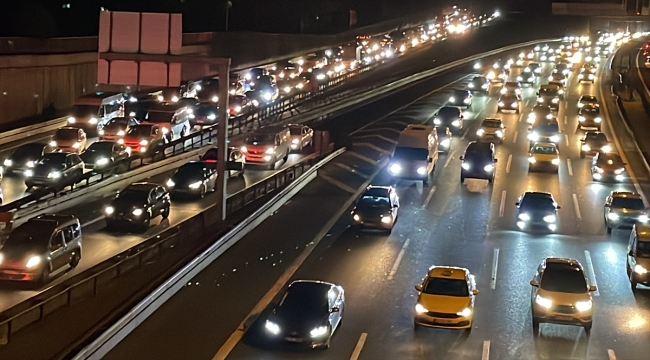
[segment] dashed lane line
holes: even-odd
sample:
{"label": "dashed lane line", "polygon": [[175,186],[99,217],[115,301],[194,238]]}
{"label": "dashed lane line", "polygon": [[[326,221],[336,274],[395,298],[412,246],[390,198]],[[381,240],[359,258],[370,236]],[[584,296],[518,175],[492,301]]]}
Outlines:
{"label": "dashed lane line", "polygon": [[367,147],[378,152],[385,154],[392,154],[392,150],[385,149],[374,144],[366,142],[362,142],[358,143],[353,143],[354,146],[362,146]]}
{"label": "dashed lane line", "polygon": [[406,250],[411,240],[407,238],[402,248],[399,253],[393,266],[388,276],[388,280],[392,280],[394,276],[398,269]]}
{"label": "dashed lane line", "polygon": [[357,190],[342,182],[331,177],[327,175],[325,175],[322,171],[317,173],[317,177],[321,178],[327,182],[349,193],[350,193],[354,194]]}
{"label": "dashed lane line", "polygon": [[350,358],[350,360],[358,360],[359,357],[364,345],[367,338],[368,333],[362,333],[356,345]]}
{"label": "dashed lane line", "polygon": [[599,292],[596,279],[595,272],[591,256],[589,251],[585,250],[584,252],[586,260],[588,275],[590,283],[590,285],[592,285],[596,286],[596,291],[592,292],[594,296],[600,296]]}

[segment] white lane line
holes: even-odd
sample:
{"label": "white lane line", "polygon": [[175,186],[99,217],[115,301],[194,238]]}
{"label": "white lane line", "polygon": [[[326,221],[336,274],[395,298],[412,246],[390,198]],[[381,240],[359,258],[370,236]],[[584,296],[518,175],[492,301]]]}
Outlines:
{"label": "white lane line", "polygon": [[410,239],[407,239],[404,244],[389,274],[388,279],[388,280],[392,280],[394,276],[398,269],[409,243],[410,243]]}
{"label": "white lane line", "polygon": [[566,119],[568,118],[566,114],[564,117],[564,124],[566,125],[568,120]]}
{"label": "white lane line", "polygon": [[81,227],[84,228],[104,219],[104,217],[103,215],[81,224]]}
{"label": "white lane line", "polygon": [[345,164],[339,162],[335,162],[334,164],[343,169],[350,172],[355,174],[367,180],[370,179],[369,175],[367,175],[359,171],[352,167]]}
{"label": "white lane line", "polygon": [[568,172],[570,176],[573,176],[572,164],[571,159],[567,158],[567,164]]}
{"label": "white lane line", "polygon": [[357,360],[359,357],[362,349],[364,345],[367,338],[368,333],[362,333],[354,349],[350,358],[350,360]]}
{"label": "white lane line", "polygon": [[565,134],[565,143],[568,148],[569,145],[569,139],[567,134]]}
{"label": "white lane line", "polygon": [[[593,264],[591,256],[589,251],[585,250],[584,252],[586,260],[587,267],[589,279],[590,281],[590,285],[593,285],[597,287],[597,283]],[[595,296],[600,296],[598,288],[597,290],[593,292],[594,297]]]}
{"label": "white lane line", "polygon": [[375,151],[385,154],[392,154],[393,151],[391,150],[385,149],[374,144],[365,142],[361,142],[359,143],[353,143],[354,146],[364,146],[369,148]]}
{"label": "white lane line", "polygon": [[496,288],[497,274],[498,263],[499,255],[499,250],[500,249],[496,248],[494,250],[492,267],[491,280],[491,285],[490,285],[493,290]]}
{"label": "white lane line", "polygon": [[429,192],[423,204],[422,209],[426,209],[428,206],[435,192],[436,188],[436,187],[434,184]]}
{"label": "white lane line", "polygon": [[483,343],[482,355],[481,360],[489,360],[490,350],[490,340],[485,340]]}
{"label": "white lane line", "polygon": [[514,137],[513,139],[513,143],[517,143],[518,131],[515,131]]}
{"label": "white lane line", "polygon": [[447,168],[447,167],[452,159],[453,157],[453,155],[452,154],[448,154],[447,157],[447,159],[443,167],[443,169]]}
{"label": "white lane line", "polygon": [[506,173],[509,173],[511,168],[512,158],[512,154],[509,154],[506,166]]}
{"label": "white lane line", "polygon": [[353,140],[354,138],[355,140],[359,139],[376,138],[377,138],[393,144],[396,144],[397,142],[398,141],[379,134],[368,134],[366,135],[360,135],[354,136]]}
{"label": "white lane line", "polygon": [[610,349],[607,350],[608,358],[610,360],[617,360],[614,350]]}
{"label": "white lane line", "polygon": [[327,182],[339,188],[344,191],[354,194],[357,190],[340,181],[333,178],[321,172],[317,173],[317,177],[321,178]]}
{"label": "white lane line", "polygon": [[369,163],[374,165],[378,165],[379,162],[375,160],[358,153],[352,150],[350,151],[346,151],[346,153],[347,153]]}
{"label": "white lane line", "polygon": [[581,220],[581,213],[579,207],[578,199],[576,193],[573,193],[572,197],[576,215],[577,220]]}
{"label": "white lane line", "polygon": [[503,190],[501,199],[499,213],[500,217],[503,217],[505,208],[506,194],[506,190]]}

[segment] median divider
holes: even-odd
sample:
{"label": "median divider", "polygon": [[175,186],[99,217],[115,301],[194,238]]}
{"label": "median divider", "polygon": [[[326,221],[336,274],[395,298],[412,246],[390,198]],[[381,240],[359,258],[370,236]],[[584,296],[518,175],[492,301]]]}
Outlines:
{"label": "median divider", "polygon": [[0,133],[0,145],[9,144],[23,139],[53,131],[66,125],[67,123],[66,117],[62,117],[43,122],[38,124],[23,127],[7,131]]}

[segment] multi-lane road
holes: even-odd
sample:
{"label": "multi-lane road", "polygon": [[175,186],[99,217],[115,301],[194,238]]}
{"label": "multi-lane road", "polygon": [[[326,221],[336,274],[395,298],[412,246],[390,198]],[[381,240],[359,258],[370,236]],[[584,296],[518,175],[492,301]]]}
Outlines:
{"label": "multi-lane road", "polygon": [[[607,236],[603,222],[603,201],[610,191],[644,189],[632,178],[620,184],[595,183],[590,177],[590,160],[578,157],[581,133],[577,131],[577,98],[582,94],[604,95],[600,80],[593,85],[579,84],[572,75],[567,95],[557,115],[564,136],[560,144],[561,162],[559,173],[528,173],[527,115],[535,103],[537,85],[524,89],[522,114],[496,114],[496,95],[476,97],[471,110],[467,111],[468,125],[461,137],[454,140],[450,154],[441,157],[431,186],[407,182],[396,183],[401,205],[399,219],[391,235],[350,232],[347,211],[341,208],[354,190],[367,183],[384,185],[392,183],[383,171],[375,176],[373,162],[387,157],[381,150],[389,148],[405,124],[430,121],[432,114],[446,102],[449,90],[464,88],[469,78],[458,73],[438,77],[435,91],[392,113],[373,111],[373,106],[363,109],[364,120],[372,124],[351,136],[354,146],[345,157],[325,168],[322,175],[277,213],[200,274],[108,355],[108,359],[139,358],[192,359],[285,359],[289,358],[376,359],[459,359],[642,359],[650,352],[649,299],[645,290],[633,296],[625,271],[628,231],[618,230]],[[304,351],[271,343],[264,334],[263,319],[278,290],[291,279],[318,279],[341,284],[346,290],[347,305],[342,326],[334,336],[331,348],[325,351]],[[590,282],[597,285],[594,325],[590,337],[579,327],[542,325],[539,337],[533,336],[530,308],[530,280],[542,259],[548,256],[574,257],[584,265]],[[474,328],[469,335],[453,330],[424,329],[413,332],[413,311],[416,293],[413,288],[432,264],[464,266],[475,274],[480,291],[476,304]],[[478,180],[459,184],[460,163],[458,158],[474,135],[481,118],[500,117],[507,127],[505,143],[497,145],[498,159],[494,186]],[[515,223],[515,203],[520,194],[527,190],[551,191],[561,206],[558,232],[546,236],[518,232]],[[604,103],[605,132],[612,138],[610,121],[621,121],[609,104]],[[258,321],[243,321],[260,312]],[[552,68],[546,64],[545,75]]]}

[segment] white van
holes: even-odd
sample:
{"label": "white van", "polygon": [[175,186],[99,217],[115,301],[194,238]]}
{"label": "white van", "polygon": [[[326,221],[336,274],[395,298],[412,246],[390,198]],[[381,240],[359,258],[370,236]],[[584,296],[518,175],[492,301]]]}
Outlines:
{"label": "white van", "polygon": [[415,125],[411,124],[404,129],[400,135],[399,139],[388,167],[389,174],[396,178],[415,180],[420,180],[426,185],[438,159],[438,143],[437,132],[433,126],[423,125]]}
{"label": "white van", "polygon": [[98,92],[82,96],[77,99],[74,104],[72,113],[67,119],[69,126],[81,128],[94,137],[98,132],[98,128],[100,128],[112,118],[117,117],[124,116],[124,98],[122,93],[112,92]]}

